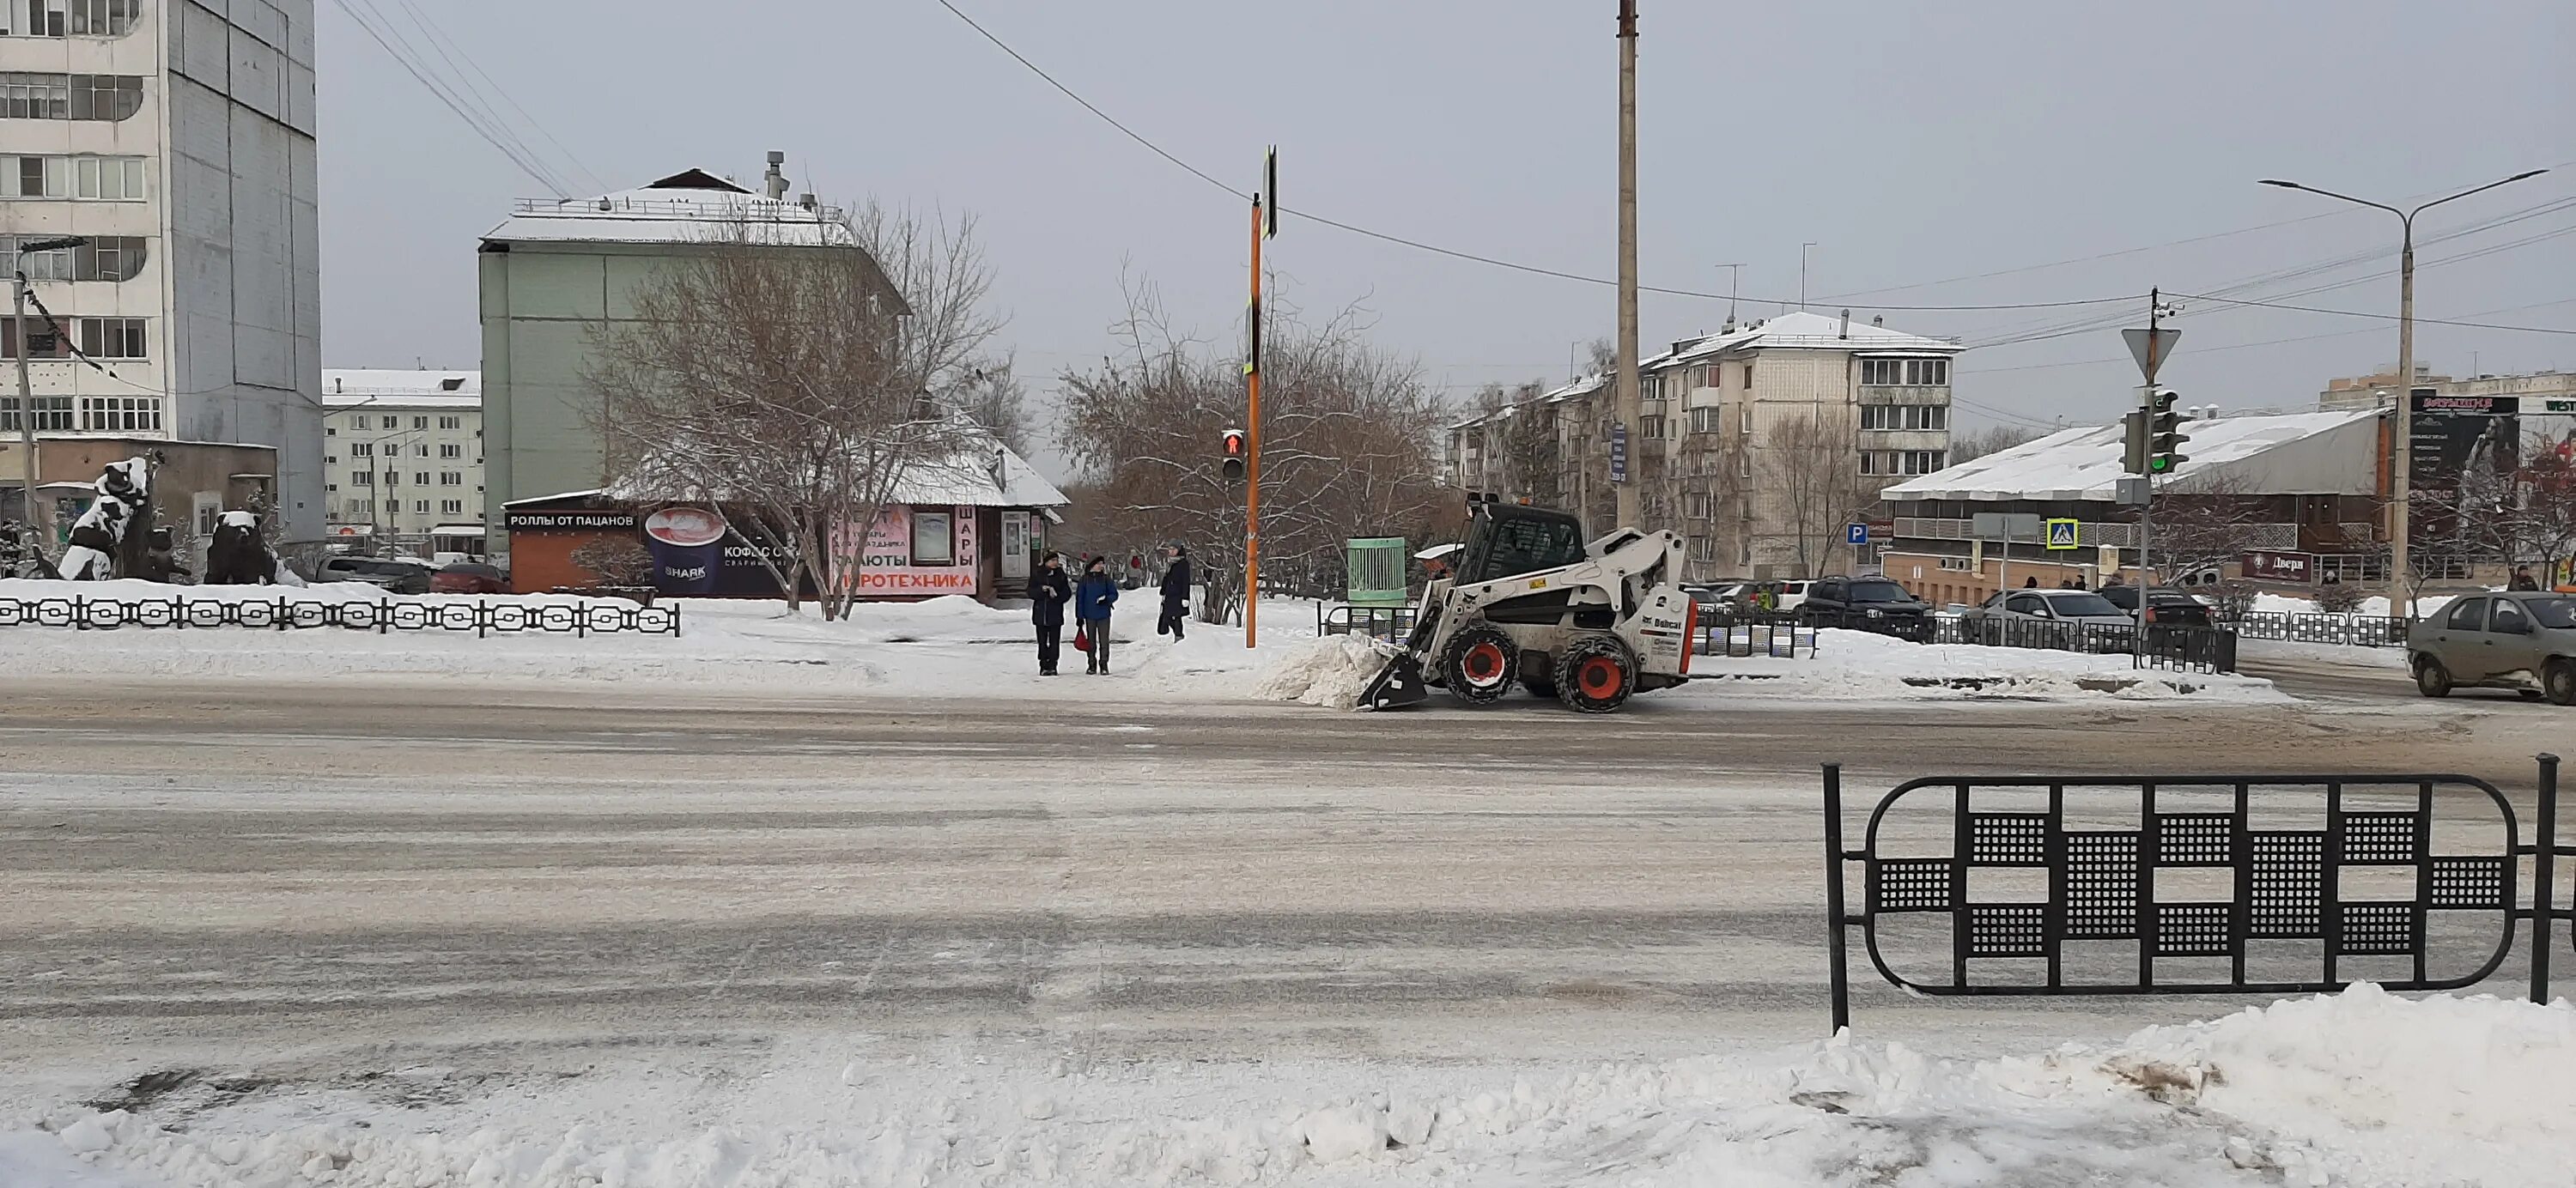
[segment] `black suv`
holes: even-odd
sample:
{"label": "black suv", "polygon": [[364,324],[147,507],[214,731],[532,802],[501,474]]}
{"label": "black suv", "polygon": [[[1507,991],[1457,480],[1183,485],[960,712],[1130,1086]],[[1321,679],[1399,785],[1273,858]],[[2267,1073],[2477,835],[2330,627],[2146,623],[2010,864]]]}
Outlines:
{"label": "black suv", "polygon": [[[2213,624],[2207,608],[2185,591],[2170,587],[2154,587],[2146,591],[2147,621],[2150,626],[2207,628]],[[2141,587],[2125,585],[2104,586],[2095,592],[2133,618],[2137,617]]]}
{"label": "black suv", "polygon": [[1894,580],[1879,577],[1824,578],[1813,583],[1796,611],[1801,621],[1811,626],[1850,628],[1886,634],[1919,642],[1929,641],[1934,631],[1930,605],[1914,597]]}

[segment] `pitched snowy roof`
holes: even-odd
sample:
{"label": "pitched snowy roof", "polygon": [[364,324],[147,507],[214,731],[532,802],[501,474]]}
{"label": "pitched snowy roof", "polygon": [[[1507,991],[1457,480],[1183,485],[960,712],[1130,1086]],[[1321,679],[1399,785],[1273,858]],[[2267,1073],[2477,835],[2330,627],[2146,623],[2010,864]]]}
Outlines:
{"label": "pitched snowy roof", "polygon": [[481,238],[488,242],[580,242],[681,243],[722,241],[741,234],[759,243],[781,246],[855,246],[856,240],[832,208],[810,208],[752,192],[703,170],[689,169],[636,188],[591,198],[525,200],[513,215]]}
{"label": "pitched snowy roof", "polygon": [[[2183,487],[2224,477],[2241,482],[2250,494],[2370,494],[2376,489],[2377,409],[2276,415],[2248,415],[2195,420],[2184,423],[2186,461],[2161,483]],[[2071,428],[1884,489],[1888,500],[2045,501],[2093,501],[2113,499],[2116,479],[2124,476],[2124,426]]]}
{"label": "pitched snowy roof", "polygon": [[348,408],[367,405],[456,408],[477,408],[482,404],[480,371],[470,369],[324,369],[322,403],[329,408]]}
{"label": "pitched snowy roof", "polygon": [[1840,316],[1800,311],[1782,314],[1722,332],[1681,340],[1674,348],[1641,363],[1645,369],[1740,349],[1815,349],[1848,350],[1862,353],[1955,354],[1964,349],[1959,342],[1911,334],[1853,319],[1847,327]]}
{"label": "pitched snowy roof", "polygon": [[[1068,505],[1070,500],[1028,462],[979,425],[958,418],[967,431],[955,451],[945,459],[914,463],[891,494],[891,502],[933,506],[946,505],[1049,508]],[[598,494],[624,500],[727,498],[726,492],[693,490],[681,492],[650,488],[630,476],[616,481],[603,490],[548,496],[547,500]]]}

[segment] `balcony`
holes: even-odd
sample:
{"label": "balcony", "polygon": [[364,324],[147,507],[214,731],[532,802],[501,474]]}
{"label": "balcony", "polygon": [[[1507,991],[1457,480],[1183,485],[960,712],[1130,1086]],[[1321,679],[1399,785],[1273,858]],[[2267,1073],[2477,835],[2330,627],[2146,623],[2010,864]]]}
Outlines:
{"label": "balcony", "polygon": [[1950,447],[1950,433],[1946,430],[1865,430],[1858,431],[1857,448],[1862,450],[1883,451],[1944,451]]}
{"label": "balcony", "polygon": [[1947,386],[1887,385],[1864,385],[1857,387],[1857,403],[1864,405],[1948,405],[1951,401],[1951,389]]}

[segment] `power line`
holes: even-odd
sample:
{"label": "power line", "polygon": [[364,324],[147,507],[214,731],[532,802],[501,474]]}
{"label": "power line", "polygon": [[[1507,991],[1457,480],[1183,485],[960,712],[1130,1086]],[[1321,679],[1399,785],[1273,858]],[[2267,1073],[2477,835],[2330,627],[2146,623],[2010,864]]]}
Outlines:
{"label": "power line", "polygon": [[[2276,302],[2176,293],[2176,297],[2185,300],[2208,300],[2236,306],[2252,306],[2308,313],[2360,317],[2386,321],[2401,321],[2403,316],[2369,312],[2298,305]],[[2520,326],[2467,321],[2426,318],[2420,316],[2413,319],[2416,323],[2517,332],[2576,335],[2576,329]]]}
{"label": "power line", "polygon": [[[463,71],[469,69],[530,128],[540,135],[578,171],[590,180],[596,191],[605,192],[609,187],[603,178],[589,167],[566,145],[521,105],[413,0],[395,0],[427,37],[432,45],[469,88],[475,86]],[[487,101],[484,105],[499,123],[499,113]]]}
{"label": "power line", "polygon": [[368,0],[335,0],[339,7],[403,68],[481,137],[537,183],[560,196],[569,196],[576,188],[549,168],[537,153],[503,121],[487,111],[481,110],[436,74],[400,29]]}
{"label": "power line", "polygon": [[[2231,351],[2348,337],[2379,332],[2377,327],[2364,328],[2193,349],[2190,353],[2196,356]],[[1991,368],[1979,366],[1974,373],[1981,375],[2087,366],[2130,365],[2134,361],[2126,357],[2103,358]],[[2576,303],[2576,296],[2554,300],[2492,309],[2467,316],[2478,317]],[[2446,325],[2475,325],[2475,323],[2442,322]]]}
{"label": "power line", "polygon": [[[1059,92],[1146,149],[1202,181],[1239,200],[1250,201],[1252,196],[1227,184],[1163,148],[1087,100],[960,10],[952,0],[935,0],[965,24]],[[1588,284],[1615,285],[1615,280],[1497,258],[1437,245],[1363,227],[1283,204],[1276,209],[1338,230],[1424,252],[1513,271]],[[2048,302],[1924,305],[1871,304],[1868,308],[1896,311],[1929,311],[1958,312],[2081,307],[2132,301],[2139,295],[2125,294],[2101,298]],[[1738,300],[1734,295],[1640,284],[1639,291],[1709,300]],[[1740,300],[1786,305],[1787,301],[1747,296]]]}

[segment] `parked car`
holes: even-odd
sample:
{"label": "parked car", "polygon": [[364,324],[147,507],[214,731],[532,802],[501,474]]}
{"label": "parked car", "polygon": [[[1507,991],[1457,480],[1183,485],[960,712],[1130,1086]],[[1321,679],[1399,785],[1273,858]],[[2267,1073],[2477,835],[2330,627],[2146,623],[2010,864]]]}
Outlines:
{"label": "parked car", "polygon": [[2092,591],[2030,588],[2004,591],[1991,597],[1983,604],[1970,610],[1963,618],[1971,622],[1998,622],[2027,621],[2128,626],[2132,621],[2129,613]]}
{"label": "parked car", "polygon": [[508,584],[502,572],[496,567],[481,563],[459,562],[442,566],[431,577],[429,591],[435,593],[470,594],[503,594],[508,592]]}
{"label": "parked car", "polygon": [[1809,597],[1814,583],[1802,580],[1767,583],[1773,588],[1776,598],[1775,609],[1784,611],[1797,609]]}
{"label": "parked car", "polygon": [[[2207,606],[2186,590],[2170,587],[2154,587],[2145,592],[2147,611],[2144,620],[2148,625],[2170,627],[2209,627],[2213,623]],[[2097,592],[2102,598],[2133,618],[2137,616],[2141,587],[2129,585],[2104,586]]]}
{"label": "parked car", "polygon": [[419,562],[396,559],[347,556],[335,556],[324,560],[316,579],[325,582],[356,581],[374,585],[395,593],[426,594],[431,590],[431,569]]}
{"label": "parked car", "polygon": [[1930,606],[1886,577],[1823,578],[1811,584],[1797,610],[1799,622],[1811,626],[1861,629],[1926,643],[1934,631]]}
{"label": "parked car", "polygon": [[2407,639],[2409,658],[2420,692],[2427,697],[2444,697],[2455,687],[2513,688],[2527,698],[2545,697],[2558,705],[2576,705],[2576,597],[2544,592],[2504,592],[2460,598],[2409,627]]}

